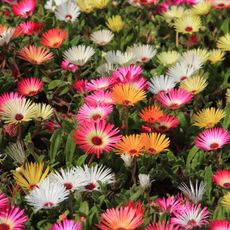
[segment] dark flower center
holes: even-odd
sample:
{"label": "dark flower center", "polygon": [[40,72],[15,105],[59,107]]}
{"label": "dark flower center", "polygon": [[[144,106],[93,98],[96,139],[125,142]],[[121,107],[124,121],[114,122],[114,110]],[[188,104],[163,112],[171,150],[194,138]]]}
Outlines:
{"label": "dark flower center", "polygon": [[156,151],[154,148],[149,148],[148,151],[149,152],[153,154],[157,152]]}
{"label": "dark flower center", "polygon": [[28,96],[33,96],[37,94],[37,91],[30,91],[28,94]]}
{"label": "dark flower center", "polygon": [[187,224],[187,226],[194,227],[198,224],[197,223],[196,221],[192,219],[193,220],[189,220]]}
{"label": "dark flower center", "polygon": [[66,190],[71,190],[73,187],[72,183],[64,183],[64,188],[65,186]]}
{"label": "dark flower center", "polygon": [[228,188],[230,188],[230,183],[225,183],[224,182],[223,187]]}
{"label": "dark flower center", "polygon": [[85,189],[90,190],[94,190],[96,187],[97,186],[93,183],[89,183],[88,185],[84,186]]}
{"label": "dark flower center", "polygon": [[91,140],[93,144],[93,145],[97,146],[102,145],[103,142],[101,137],[95,136],[91,139]]}
{"label": "dark flower center", "polygon": [[23,119],[25,117],[21,114],[16,114],[15,117],[16,120],[19,121]]}
{"label": "dark flower center", "polygon": [[72,15],[67,15],[66,14],[65,19],[70,20],[72,19]]}
{"label": "dark flower center", "polygon": [[130,151],[129,149],[129,154],[132,155],[138,154],[136,153],[139,152],[135,149],[131,149]]}
{"label": "dark flower center", "polygon": [[130,105],[131,103],[131,101],[129,100],[124,100],[123,103],[125,105]]}
{"label": "dark flower center", "polygon": [[9,225],[4,223],[3,223],[1,224],[0,225],[0,230],[10,230],[11,229]]}
{"label": "dark flower center", "polygon": [[43,206],[43,207],[47,207],[48,208],[53,206],[55,204],[51,202],[46,202]]}
{"label": "dark flower center", "polygon": [[143,62],[145,62],[149,59],[146,57],[142,57],[141,60]]}
{"label": "dark flower center", "polygon": [[169,128],[164,125],[162,125],[157,128],[162,131],[165,131]]}
{"label": "dark flower center", "polygon": [[30,186],[30,190],[33,190],[35,188],[39,188],[39,186],[35,184],[31,184]]}
{"label": "dark flower center", "polygon": [[219,146],[219,144],[217,143],[212,143],[210,146],[211,149],[217,149]]}
{"label": "dark flower center", "polygon": [[96,120],[101,119],[101,115],[100,114],[96,114],[92,116],[93,120]]}
{"label": "dark flower center", "polygon": [[182,81],[187,79],[187,76],[183,76],[179,79]]}
{"label": "dark flower center", "polygon": [[217,6],[223,8],[221,7],[225,7],[225,4],[224,3],[221,3],[217,4]]}
{"label": "dark flower center", "polygon": [[193,30],[194,29],[190,26],[189,26],[185,28],[185,31],[188,32],[192,32]]}

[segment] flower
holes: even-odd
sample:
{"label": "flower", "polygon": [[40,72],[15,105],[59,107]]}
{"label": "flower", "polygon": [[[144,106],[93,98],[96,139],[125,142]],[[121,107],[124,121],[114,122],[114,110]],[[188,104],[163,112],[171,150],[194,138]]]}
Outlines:
{"label": "flower", "polygon": [[210,53],[208,60],[213,64],[215,64],[224,60],[225,56],[224,58],[225,52],[221,51],[223,50],[218,49],[214,49],[210,51],[209,50],[209,55]]}
{"label": "flower", "polygon": [[2,211],[0,211],[0,229],[4,230],[6,229],[13,230],[20,229],[24,229],[24,224],[28,219],[24,212],[24,210],[22,210],[16,207],[12,206]]}
{"label": "flower", "polygon": [[144,91],[140,89],[137,89],[129,84],[118,84],[112,88],[111,95],[116,104],[127,105],[125,106],[133,105],[140,101],[144,100],[146,97],[146,95]]}
{"label": "flower", "polygon": [[152,133],[148,134],[144,133],[143,135],[142,133],[144,147],[145,151],[150,154],[158,154],[164,151],[166,151],[169,146],[170,142],[169,138],[167,138],[165,134],[156,133]]}
{"label": "flower", "polygon": [[81,224],[78,222],[73,221],[75,220],[70,220],[66,219],[58,223],[52,225],[50,229],[51,230],[82,230]]}
{"label": "flower", "polygon": [[80,10],[78,6],[74,3],[71,1],[67,1],[57,6],[55,10],[55,16],[58,20],[68,22],[72,22],[72,23],[77,19],[80,14]]}
{"label": "flower", "polygon": [[88,82],[87,82],[86,86],[86,90],[89,92],[91,91],[107,89],[113,86],[114,80],[110,77],[102,77],[98,79],[93,79]]}
{"label": "flower", "polygon": [[180,207],[180,201],[173,196],[169,196],[171,197],[163,198],[165,197],[161,198],[158,198],[155,202],[156,205],[159,206],[160,210],[169,214],[176,212]]}
{"label": "flower", "polygon": [[119,207],[121,208],[111,209],[107,209],[104,213],[103,212],[99,218],[100,222],[101,223],[97,225],[98,228],[102,230],[114,229],[137,229],[143,222],[143,213],[139,212],[136,211],[136,208],[126,207]]}
{"label": "flower", "polygon": [[185,14],[185,9],[183,7],[179,6],[171,6],[167,11],[163,13],[163,17],[164,17],[167,23],[169,23],[170,26],[173,25],[173,21],[175,21],[177,19],[182,18]]}
{"label": "flower", "polygon": [[109,63],[105,63],[103,64],[96,68],[98,69],[96,69],[97,73],[98,73],[103,76],[104,75],[109,75],[115,68],[113,64]]}
{"label": "flower", "polygon": [[99,190],[100,186],[100,184],[110,184],[114,182],[115,178],[114,179],[114,175],[111,170],[112,169],[107,168],[102,165],[97,165],[93,167],[89,168],[87,165],[84,165],[84,167],[76,167],[74,170],[76,177],[83,181],[84,179],[85,181],[83,185],[79,184],[77,187],[78,190],[83,191],[90,191]]}
{"label": "flower", "polygon": [[29,194],[25,196],[25,199],[29,205],[33,206],[35,208],[35,212],[41,209],[50,209],[57,206],[63,201],[67,199],[69,194],[69,191],[65,189],[64,185],[60,185],[59,183],[55,183],[49,180],[51,179],[47,178],[40,183],[38,187],[34,188]]}
{"label": "flower", "polygon": [[178,225],[183,228],[186,229],[192,229],[195,227],[200,227],[204,225],[208,224],[207,218],[209,217],[209,213],[206,207],[202,209],[200,204],[196,205],[192,204],[191,206],[190,204],[188,205],[188,204],[183,206],[185,207],[181,209],[174,213],[174,216],[176,217],[171,218],[171,223]]}
{"label": "flower", "polygon": [[47,47],[52,48],[57,48],[61,46],[65,40],[68,33],[60,29],[54,28],[56,29],[51,29],[43,33],[41,38],[39,42],[41,44]]}
{"label": "flower", "polygon": [[115,64],[123,66],[124,65],[128,65],[134,62],[135,58],[135,55],[131,52],[124,52],[124,53],[119,50],[115,51],[108,51],[105,56],[106,61],[111,64]]}
{"label": "flower", "polygon": [[[8,207],[9,206],[8,202],[9,203],[8,197],[6,196],[7,195],[1,192],[0,193],[0,213],[1,211],[2,210]],[[1,220],[0,222],[1,223]],[[1,227],[1,224],[0,225]]]}
{"label": "flower", "polygon": [[86,121],[90,121],[105,120],[108,116],[113,110],[113,109],[111,105],[102,105],[92,106],[85,104],[79,109],[79,111],[77,115],[77,120],[80,122],[86,120]]}
{"label": "flower", "polygon": [[189,188],[187,184],[183,183],[178,187],[183,193],[186,196],[194,203],[196,204],[201,201],[202,201],[203,196],[206,191],[206,182],[205,184],[202,180],[199,184],[199,182],[200,181],[196,180],[195,185],[195,187],[192,183],[190,179],[189,184]]}
{"label": "flower", "polygon": [[174,89],[168,90],[167,94],[166,92],[160,92],[154,97],[163,107],[171,109],[177,109],[188,103],[192,98],[193,97],[192,93],[189,92],[183,89],[178,89],[172,88]]}
{"label": "flower", "polygon": [[150,123],[155,123],[162,115],[163,117],[163,111],[159,108],[161,107],[155,106],[147,106],[149,107],[145,107],[140,111],[139,115],[143,121]]}
{"label": "flower", "polygon": [[36,119],[41,121],[42,120],[47,120],[53,115],[54,111],[54,110],[49,104],[39,103],[37,105],[36,103],[37,109],[37,114],[35,118]]}
{"label": "flower", "polygon": [[199,31],[202,25],[201,24],[201,20],[199,16],[191,15],[186,15],[180,18],[176,19],[175,24],[175,28],[177,32],[185,34],[191,34]]}
{"label": "flower", "polygon": [[79,46],[74,46],[65,51],[63,55],[65,59],[71,63],[76,65],[83,66],[90,60],[93,55],[94,55],[95,51],[94,49],[88,46],[82,45],[77,45]]}
{"label": "flower", "polygon": [[157,131],[158,132],[166,132],[173,128],[176,128],[179,124],[179,120],[175,117],[172,115],[165,115],[161,117],[153,124],[153,129]]}
{"label": "flower", "polygon": [[90,35],[90,39],[96,44],[102,46],[106,45],[107,44],[113,39],[114,35],[112,32],[106,29],[102,29],[104,30],[99,30],[94,32]]}
{"label": "flower", "polygon": [[219,9],[229,8],[230,6],[230,4],[228,0],[210,0],[211,4],[212,4],[212,8]]}
{"label": "flower", "polygon": [[175,87],[176,83],[176,82],[173,77],[161,75],[150,79],[149,87],[149,91],[154,94],[157,94],[162,91],[166,91],[166,92],[171,89]]}
{"label": "flower", "polygon": [[195,49],[191,49],[183,53],[183,57],[186,58],[190,56],[191,58],[194,54],[196,58],[197,56],[199,59],[198,58],[198,62],[199,64],[199,60],[200,58],[201,63],[203,63],[207,61],[209,57],[210,54],[208,50],[206,49],[202,49],[199,48]]}
{"label": "flower", "polygon": [[49,171],[49,167],[44,168],[44,164],[43,162],[41,163],[27,163],[23,166],[21,167],[19,171],[18,170],[14,170],[13,173],[14,178],[17,184],[23,188],[30,190],[34,189],[34,188],[38,187],[38,184],[48,175]]}
{"label": "flower", "polygon": [[32,96],[36,95],[40,92],[42,91],[43,83],[40,79],[33,77],[29,77],[31,78],[25,78],[18,82],[18,92],[23,95],[26,96]]}
{"label": "flower", "polygon": [[114,32],[118,32],[117,33],[121,31],[124,26],[124,21],[123,23],[121,16],[119,15],[115,15],[117,16],[113,16],[109,18],[108,17],[106,24],[109,29]]}
{"label": "flower", "polygon": [[217,47],[222,50],[225,51],[229,51],[230,53],[230,33],[226,33],[226,34],[218,39],[217,43]]}
{"label": "flower", "polygon": [[3,25],[0,24],[0,46],[4,46],[2,45],[7,44],[13,39],[16,29],[15,31],[15,28],[10,27],[9,29],[7,26]]}
{"label": "flower", "polygon": [[168,221],[167,222],[163,221],[155,223],[153,223],[148,225],[144,230],[178,230],[179,228],[179,226],[176,226]]}
{"label": "flower", "polygon": [[119,131],[117,128],[114,128],[114,125],[107,123],[103,120],[95,122],[94,121],[90,122],[85,121],[80,123],[74,133],[75,133],[75,144],[79,145],[80,148],[88,154],[96,154],[99,159],[101,153],[104,152],[110,152],[111,150],[115,145],[115,143],[119,141],[121,137],[120,135],[117,135]]}
{"label": "flower", "polygon": [[89,13],[93,11],[93,9],[92,0],[75,0],[76,3],[80,9],[80,11],[87,13]]}
{"label": "flower", "polygon": [[140,174],[138,175],[140,186],[143,190],[148,190],[151,186],[150,175],[148,174]]}
{"label": "flower", "polygon": [[230,170],[224,169],[222,170],[218,170],[214,175],[213,173],[212,179],[215,184],[221,186],[221,187],[229,189],[230,187]]}
{"label": "flower", "polygon": [[23,165],[27,158],[26,157],[26,156],[23,146],[21,142],[16,142],[18,143],[13,143],[6,147],[5,153],[11,157],[15,162],[21,165]]}
{"label": "flower", "polygon": [[19,29],[17,30],[20,30],[22,34],[27,35],[38,35],[40,31],[44,25],[44,23],[43,22],[27,21],[25,22],[23,22],[19,24],[17,28]]}
{"label": "flower", "polygon": [[129,135],[123,136],[121,141],[119,141],[116,145],[116,153],[121,154],[127,154],[131,156],[138,156],[143,154],[144,146],[143,139],[141,135],[137,135],[133,134],[134,135]]}
{"label": "flower", "polygon": [[22,18],[26,18],[32,15],[36,7],[36,3],[35,0],[22,0],[18,2],[17,3],[12,5],[11,8],[12,11],[14,15]]}
{"label": "flower", "polygon": [[44,6],[45,9],[51,12],[54,12],[56,10],[57,6],[58,6],[68,1],[66,0],[47,0]]}
{"label": "flower", "polygon": [[227,89],[226,94],[226,102],[229,103],[230,103],[230,89]]}
{"label": "flower", "polygon": [[78,66],[69,62],[70,61],[64,60],[63,60],[61,64],[61,68],[63,69],[74,73],[78,68]]}
{"label": "flower", "polygon": [[230,139],[230,135],[227,130],[226,130],[222,128],[210,128],[201,132],[195,139],[195,145],[199,148],[205,151],[216,150],[223,147],[224,145],[228,143]]}
{"label": "flower", "polygon": [[230,230],[230,222],[226,220],[215,220],[211,222],[210,225],[210,230]]}
{"label": "flower", "polygon": [[222,206],[225,207],[229,212],[230,208],[230,192],[229,192],[227,193],[223,196],[223,197],[221,201]]}
{"label": "flower", "polygon": [[84,94],[86,91],[87,93],[86,86],[88,82],[89,81],[85,80],[81,79],[82,80],[75,80],[73,84],[73,87],[74,89],[82,94]]}
{"label": "flower", "polygon": [[3,106],[9,102],[21,99],[23,99],[23,96],[19,95],[18,92],[6,92],[8,93],[4,93],[0,95],[0,110],[2,110]]}
{"label": "flower", "polygon": [[131,167],[133,159],[133,157],[127,154],[121,154],[120,156],[121,158],[124,162],[126,167]]}
{"label": "flower", "polygon": [[193,6],[191,10],[192,14],[199,15],[204,15],[208,14],[211,8],[211,4],[210,2],[205,0],[205,1],[198,2],[198,3]]}
{"label": "flower", "polygon": [[95,92],[90,95],[89,95],[84,98],[84,102],[89,105],[96,106],[99,104],[102,105],[110,105],[115,103],[113,99],[112,98],[111,93],[107,91],[97,91]]}
{"label": "flower", "polygon": [[197,126],[201,128],[211,128],[215,126],[216,124],[220,122],[220,120],[224,118],[226,114],[224,110],[220,109],[217,109],[213,107],[209,108],[207,108],[200,111],[192,116],[192,121],[193,125]]}
{"label": "flower", "polygon": [[181,56],[180,53],[179,53],[176,51],[164,51],[166,52],[162,52],[157,55],[157,58],[160,63],[166,66],[173,65],[178,61]]}
{"label": "flower", "polygon": [[53,54],[47,49],[42,47],[37,47],[34,45],[30,45],[25,47],[18,51],[19,55],[19,58],[29,62],[32,64],[37,65],[43,64],[42,63],[50,60],[53,58]]}
{"label": "flower", "polygon": [[103,9],[107,7],[110,1],[111,0],[92,0],[91,2],[93,7],[97,9]]}

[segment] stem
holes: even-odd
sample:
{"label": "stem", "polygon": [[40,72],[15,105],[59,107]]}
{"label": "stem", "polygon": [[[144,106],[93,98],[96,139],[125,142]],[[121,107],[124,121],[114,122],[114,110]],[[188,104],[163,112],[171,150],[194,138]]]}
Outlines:
{"label": "stem", "polygon": [[21,141],[22,137],[22,124],[18,124],[17,135],[17,141],[16,141],[18,145]]}
{"label": "stem", "polygon": [[189,33],[188,35],[187,48],[188,51],[190,48],[190,39],[191,35]]}
{"label": "stem", "polygon": [[89,159],[88,166],[90,166],[94,160],[95,156],[95,154],[91,154],[90,161]]}
{"label": "stem", "polygon": [[136,170],[136,158],[134,155],[131,167],[131,171],[133,183],[136,184],[136,176],[135,178]]}
{"label": "stem", "polygon": [[179,45],[179,34],[180,33],[176,32],[176,47],[180,46]]}
{"label": "stem", "polygon": [[129,113],[129,109],[127,105],[126,110],[126,115],[125,124],[126,128],[125,126],[126,132],[126,136],[128,133],[128,125]]}

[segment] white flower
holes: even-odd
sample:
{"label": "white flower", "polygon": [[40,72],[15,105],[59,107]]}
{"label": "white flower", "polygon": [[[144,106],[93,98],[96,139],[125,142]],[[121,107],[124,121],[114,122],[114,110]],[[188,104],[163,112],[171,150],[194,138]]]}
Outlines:
{"label": "white flower", "polygon": [[131,166],[133,159],[130,155],[126,154],[121,154],[120,156],[121,158],[124,162],[126,167],[131,167]]}
{"label": "white flower", "polygon": [[39,187],[33,189],[25,198],[29,205],[33,206],[35,209],[37,211],[41,209],[50,209],[57,206],[63,201],[67,199],[69,194],[69,191],[65,189],[64,185],[57,183],[52,182],[49,178],[47,178],[44,180],[38,185]]}
{"label": "white flower", "polygon": [[145,45],[141,44],[139,45],[135,45],[132,47],[128,48],[128,52],[129,52],[133,53],[135,57],[135,61],[140,62],[147,62],[155,56],[157,51],[150,45]]}
{"label": "white flower", "polygon": [[169,69],[167,73],[167,75],[168,75],[174,78],[176,82],[179,82],[184,80],[190,77],[198,70],[202,67],[203,62],[196,54],[192,53],[187,53],[189,54],[184,55],[176,65],[170,68]]}
{"label": "white flower", "polygon": [[113,39],[114,35],[110,30],[104,29],[103,30],[99,30],[92,33],[90,37],[91,40],[95,43],[99,45],[103,46],[107,44]]}
{"label": "white flower", "polygon": [[192,201],[196,204],[201,201],[202,201],[203,196],[206,191],[206,182],[205,184],[202,180],[199,184],[199,182],[197,179],[194,187],[190,179],[189,183],[189,186],[184,183],[183,183],[177,188],[180,189],[183,193],[183,194],[189,198]]}
{"label": "white flower", "polygon": [[84,168],[80,167],[76,167],[75,170],[75,175],[82,180],[84,180],[87,182],[83,185],[85,186],[78,186],[76,190],[87,191],[99,190],[100,185],[99,182],[103,184],[109,184],[114,182],[114,175],[111,170],[112,169],[105,168],[102,164],[101,166],[97,165],[93,167],[90,168],[86,165],[84,165]]}
{"label": "white flower", "polygon": [[37,111],[37,115],[36,119],[41,120],[46,120],[50,118],[53,114],[54,110],[53,109],[50,105],[41,103],[37,103],[39,104],[36,104],[38,112]]}
{"label": "white flower", "polygon": [[4,44],[8,44],[10,41],[15,31],[15,28],[8,28],[8,29],[1,31],[0,36],[0,46],[3,46]]}
{"label": "white flower", "polygon": [[138,175],[140,186],[143,190],[147,190],[151,187],[151,183],[149,174],[140,174]]}
{"label": "white flower", "polygon": [[110,51],[106,53],[105,58],[108,63],[120,65],[127,65],[131,64],[135,62],[134,59],[135,61],[135,55],[131,52],[126,52],[124,53],[119,50],[115,51]]}
{"label": "white flower", "polygon": [[90,59],[95,53],[95,50],[92,48],[88,46],[83,45],[79,45],[70,48],[64,52],[63,57],[69,61],[71,63],[77,65],[82,66],[87,63]]}
{"label": "white flower", "polygon": [[113,64],[109,63],[105,63],[101,65],[100,65],[96,70],[101,76],[109,74],[110,76],[111,72],[113,72],[115,70],[115,66]]}
{"label": "white flower", "polygon": [[57,6],[55,10],[55,15],[58,20],[68,22],[68,21],[73,22],[75,21],[80,14],[80,10],[78,6],[74,3],[70,1],[67,1],[62,4]]}
{"label": "white flower", "polygon": [[161,91],[166,91],[171,89],[175,87],[176,83],[174,79],[174,78],[171,77],[166,75],[167,76],[159,75],[161,76],[154,77],[150,79],[149,86],[149,91],[153,93],[153,94],[157,94]]}
{"label": "white flower", "polygon": [[68,1],[69,0],[48,0],[44,6],[45,9],[49,11],[54,12],[57,6],[58,6]]}
{"label": "white flower", "polygon": [[209,51],[207,49],[203,49],[197,48],[199,49],[192,49],[187,51],[183,53],[183,57],[187,57],[185,56],[193,54],[200,58],[203,63],[207,61],[210,55]]}
{"label": "white flower", "polygon": [[26,159],[26,155],[22,145],[21,142],[16,142],[18,143],[14,143],[10,145],[6,148],[5,153],[8,155],[14,160],[21,165],[23,165]]}

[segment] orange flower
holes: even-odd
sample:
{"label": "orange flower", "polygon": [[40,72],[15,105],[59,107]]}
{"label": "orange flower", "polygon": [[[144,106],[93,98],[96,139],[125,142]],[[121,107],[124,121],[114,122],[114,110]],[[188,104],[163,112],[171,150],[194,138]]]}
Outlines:
{"label": "orange flower", "polygon": [[140,114],[139,114],[142,120],[149,123],[155,123],[158,119],[164,115],[162,111],[161,112],[160,107],[156,106],[150,106],[143,108],[140,112]]}
{"label": "orange flower", "polygon": [[169,138],[167,138],[165,134],[153,133],[149,133],[151,134],[142,134],[142,140],[144,145],[145,151],[149,153],[150,154],[158,154],[162,152],[163,151],[167,150],[167,149],[169,146],[170,142]]}
{"label": "orange flower", "polygon": [[51,29],[46,32],[42,34],[42,37],[39,42],[41,44],[50,48],[57,48],[61,46],[65,40],[68,33],[60,29]]}
{"label": "orange flower", "polygon": [[44,62],[48,61],[53,58],[53,54],[47,49],[42,47],[37,47],[34,45],[29,45],[31,46],[23,47],[19,52],[19,58],[20,58],[29,62],[32,64],[39,65],[43,63]]}
{"label": "orange flower", "polygon": [[116,104],[127,105],[133,105],[138,102],[145,99],[146,97],[145,93],[143,90],[137,89],[131,85],[129,84],[118,84],[112,88],[112,92],[111,95]]}
{"label": "orange flower", "polygon": [[128,154],[131,156],[138,156],[143,154],[143,150],[144,146],[143,139],[141,135],[137,135],[133,134],[134,135],[124,136],[123,136],[121,141],[118,142],[116,146],[118,155],[119,154]]}

